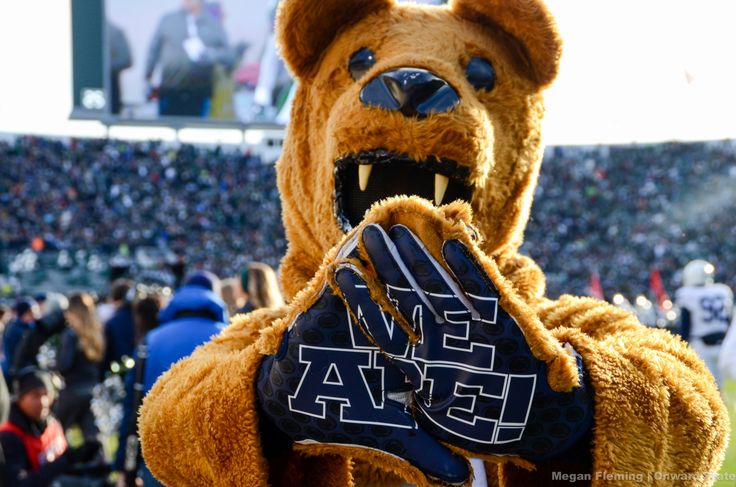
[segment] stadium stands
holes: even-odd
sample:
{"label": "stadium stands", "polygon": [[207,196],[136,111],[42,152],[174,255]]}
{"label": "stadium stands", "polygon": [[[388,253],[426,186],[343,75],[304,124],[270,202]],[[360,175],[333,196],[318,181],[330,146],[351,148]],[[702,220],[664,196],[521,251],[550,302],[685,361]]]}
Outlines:
{"label": "stadium stands", "polygon": [[[251,260],[260,260],[276,266],[285,249],[273,163],[233,148],[213,148],[96,140],[61,141],[23,136],[11,142],[0,142],[0,258],[0,274],[10,266],[10,261],[40,237],[47,252],[83,250],[101,260],[142,247],[184,257],[188,265],[200,265],[222,276],[235,275]],[[732,187],[736,180],[736,143],[731,141],[699,143],[673,143],[631,146],[556,147],[547,149],[524,248],[547,272],[549,295],[588,293],[590,274],[596,271],[608,299],[617,291],[629,296],[649,292],[650,269],[659,269],[666,290],[672,291],[678,286],[678,270],[692,258],[704,258],[718,264],[718,279],[736,288],[736,215]]]}
{"label": "stadium stands", "polygon": [[264,163],[256,156],[233,149],[195,147],[191,146],[167,147],[157,143],[134,143],[94,140],[74,140],[66,142],[24,136],[13,143],[0,143],[0,251],[10,260],[39,237],[43,240],[42,246],[52,252],[62,250],[73,253],[80,249],[105,260],[121,254],[134,255],[136,248],[154,249],[159,255],[183,255],[188,265],[205,267],[223,275],[235,275],[252,259],[276,265],[285,248],[273,162]]}

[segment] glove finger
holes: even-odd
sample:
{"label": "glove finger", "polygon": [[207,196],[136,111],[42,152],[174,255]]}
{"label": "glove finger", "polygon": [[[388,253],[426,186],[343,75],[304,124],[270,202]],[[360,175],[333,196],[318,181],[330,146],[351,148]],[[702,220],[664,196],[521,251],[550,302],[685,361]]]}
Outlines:
{"label": "glove finger", "polygon": [[495,285],[483,270],[477,261],[464,244],[456,240],[452,240],[444,243],[442,251],[445,261],[465,294],[479,313],[483,321],[495,323],[499,294]]}
{"label": "glove finger", "polygon": [[359,258],[358,247],[358,234],[356,233],[345,241],[339,249],[335,260],[350,258]]}
{"label": "glove finger", "polygon": [[[441,444],[415,422],[402,403],[391,401],[385,401],[384,406],[390,416],[395,417],[401,414],[412,427],[395,427],[382,425],[360,424],[352,424],[351,431],[362,431],[360,435],[331,438],[325,443],[308,439],[294,441],[298,445],[304,445],[307,449],[310,445],[322,444],[323,450],[373,463],[384,461],[380,454],[386,454],[393,458],[404,460],[417,469],[425,476],[448,485],[467,485],[470,474],[468,461]],[[340,447],[340,445],[347,446],[348,450]]]}
{"label": "glove finger", "polygon": [[418,329],[417,325],[423,315],[437,315],[437,313],[401,259],[395,246],[383,229],[377,225],[369,225],[363,230],[362,237],[365,248],[381,281],[386,285],[389,300],[394,303],[396,307],[407,322],[411,324],[414,330]]}
{"label": "glove finger", "polygon": [[470,311],[474,320],[479,319],[478,313],[449,273],[436,261],[416,235],[403,225],[396,225],[390,229],[389,234],[404,265],[408,268],[434,309],[437,323],[448,321],[453,322],[452,315],[465,318]]}
{"label": "glove finger", "polygon": [[352,315],[359,321],[358,325],[369,337],[407,376],[415,389],[421,385],[421,374],[416,364],[411,359],[411,338],[401,326],[396,322],[391,314],[382,311],[372,298],[367,283],[356,269],[349,265],[339,266],[335,274],[335,280],[347,306],[351,309]]}
{"label": "glove finger", "polygon": [[400,456],[419,469],[428,477],[453,485],[461,485],[468,481],[470,474],[470,468],[467,460],[441,444],[418,425],[415,430],[407,432],[407,440],[404,444],[405,450]]}

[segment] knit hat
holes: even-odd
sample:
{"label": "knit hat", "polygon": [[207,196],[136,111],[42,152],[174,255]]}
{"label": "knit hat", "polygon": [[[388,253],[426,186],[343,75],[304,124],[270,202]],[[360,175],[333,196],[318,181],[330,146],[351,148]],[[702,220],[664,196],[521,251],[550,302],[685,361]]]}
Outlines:
{"label": "knit hat", "polygon": [[219,294],[220,284],[219,278],[214,274],[205,270],[197,270],[189,273],[183,282],[183,286],[196,286],[201,287]]}
{"label": "knit hat", "polygon": [[51,394],[55,393],[53,378],[49,372],[30,366],[22,369],[16,373],[12,383],[13,387],[13,393],[16,399],[20,398],[25,394],[35,389],[44,388]]}

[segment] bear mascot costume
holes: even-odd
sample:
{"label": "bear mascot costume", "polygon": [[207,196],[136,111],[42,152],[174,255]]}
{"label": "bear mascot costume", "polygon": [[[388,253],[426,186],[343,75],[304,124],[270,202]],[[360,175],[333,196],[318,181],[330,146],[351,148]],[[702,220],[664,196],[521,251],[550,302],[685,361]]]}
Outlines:
{"label": "bear mascot costume", "polygon": [[384,0],[282,0],[276,24],[282,54],[298,84],[283,152],[277,168],[288,247],[280,269],[288,306],[236,316],[224,331],[163,374],[145,399],[139,420],[144,460],[155,476],[170,486],[367,485],[470,486],[474,481],[501,486],[536,486],[562,481],[596,485],[704,485],[721,465],[728,436],[727,414],[711,375],[688,346],[667,331],[645,328],[629,313],[598,300],[572,296],[547,299],[544,274],[532,260],[519,254],[541,163],[542,92],[556,77],[562,45],[552,17],[540,0],[450,0],[448,5],[430,6]]}

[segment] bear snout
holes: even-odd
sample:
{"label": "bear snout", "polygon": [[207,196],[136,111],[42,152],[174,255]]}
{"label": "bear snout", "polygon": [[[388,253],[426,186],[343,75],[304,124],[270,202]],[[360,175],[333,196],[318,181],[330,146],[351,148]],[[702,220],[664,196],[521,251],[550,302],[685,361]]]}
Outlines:
{"label": "bear snout", "polygon": [[404,67],[381,73],[368,82],[360,92],[360,99],[364,106],[381,108],[399,112],[408,117],[423,118],[433,113],[442,113],[451,111],[459,104],[460,98],[454,88],[446,81],[428,70],[408,67]]}

